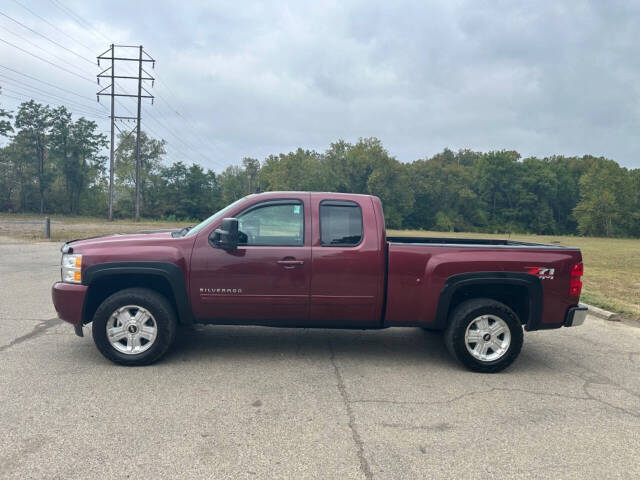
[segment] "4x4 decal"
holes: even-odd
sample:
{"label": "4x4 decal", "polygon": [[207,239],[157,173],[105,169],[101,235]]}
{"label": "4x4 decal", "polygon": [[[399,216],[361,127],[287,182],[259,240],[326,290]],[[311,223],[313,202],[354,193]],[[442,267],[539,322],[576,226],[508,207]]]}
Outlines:
{"label": "4x4 decal", "polygon": [[555,269],[547,267],[525,267],[527,273],[538,276],[541,279],[547,279],[552,280],[554,279]]}

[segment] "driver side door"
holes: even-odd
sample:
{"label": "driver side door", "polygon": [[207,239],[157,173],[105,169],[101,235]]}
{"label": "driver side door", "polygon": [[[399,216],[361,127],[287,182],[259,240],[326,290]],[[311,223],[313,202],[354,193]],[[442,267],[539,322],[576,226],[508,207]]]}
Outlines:
{"label": "driver side door", "polygon": [[193,312],[197,319],[217,323],[250,323],[299,325],[308,322],[311,273],[311,226],[309,194],[301,194],[292,198],[268,199],[251,204],[235,215],[239,226],[239,241],[236,250],[226,250],[214,247],[205,234],[197,238],[191,263],[191,295]]}

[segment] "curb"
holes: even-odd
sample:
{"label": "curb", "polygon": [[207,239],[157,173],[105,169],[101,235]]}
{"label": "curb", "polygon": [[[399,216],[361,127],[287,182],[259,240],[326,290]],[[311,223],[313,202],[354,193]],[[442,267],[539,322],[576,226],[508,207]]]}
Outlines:
{"label": "curb", "polygon": [[619,314],[602,309],[588,304],[583,304],[588,307],[589,314],[608,321],[621,321],[622,317]]}

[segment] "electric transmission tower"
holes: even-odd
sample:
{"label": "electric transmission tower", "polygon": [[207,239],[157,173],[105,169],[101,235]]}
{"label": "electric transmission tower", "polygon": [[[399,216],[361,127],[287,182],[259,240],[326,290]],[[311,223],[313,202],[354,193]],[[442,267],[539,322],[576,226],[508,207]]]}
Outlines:
{"label": "electric transmission tower", "polygon": [[[109,183],[109,197],[108,202],[109,220],[112,220],[113,212],[114,160],[114,128],[118,128],[119,132],[124,133],[116,123],[116,120],[137,121],[134,129],[127,133],[127,136],[136,131],[136,146],[135,153],[136,167],[135,190],[135,221],[140,221],[140,171],[141,167],[140,150],[140,139],[141,107],[143,98],[151,99],[152,105],[154,97],[143,85],[143,81],[151,81],[152,86],[155,79],[143,68],[143,63],[151,63],[153,69],[155,65],[155,61],[149,54],[144,51],[143,46],[119,45],[111,44],[107,50],[96,58],[100,67],[100,61],[110,61],[110,66],[97,75],[99,85],[101,77],[110,79],[111,83],[97,92],[98,102],[101,96],[109,96],[111,109],[110,154]],[[130,97],[137,98],[137,117],[115,115],[115,97]],[[115,74],[117,62],[138,62],[138,76]],[[137,95],[127,93],[116,83],[116,79],[131,80],[137,80]],[[138,49],[138,57],[116,56],[116,49]],[[120,88],[120,92],[116,92],[116,86]]]}

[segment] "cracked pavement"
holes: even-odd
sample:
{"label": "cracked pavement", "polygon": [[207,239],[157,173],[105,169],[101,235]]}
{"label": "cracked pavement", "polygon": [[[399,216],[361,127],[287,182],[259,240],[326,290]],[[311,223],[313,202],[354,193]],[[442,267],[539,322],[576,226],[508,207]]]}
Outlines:
{"label": "cracked pavement", "polygon": [[264,478],[406,479],[411,478],[640,478],[640,327],[588,317],[583,327],[527,333],[521,357],[505,372],[491,376],[467,372],[448,356],[439,336],[410,328],[375,331],[304,330],[251,327],[199,327],[181,332],[175,349],[159,364],[141,368],[118,367],[105,360],[93,345],[88,327],[83,338],[76,337],[71,327],[57,320],[50,298],[50,286],[59,276],[59,244],[1,240],[0,248],[0,478]]}

